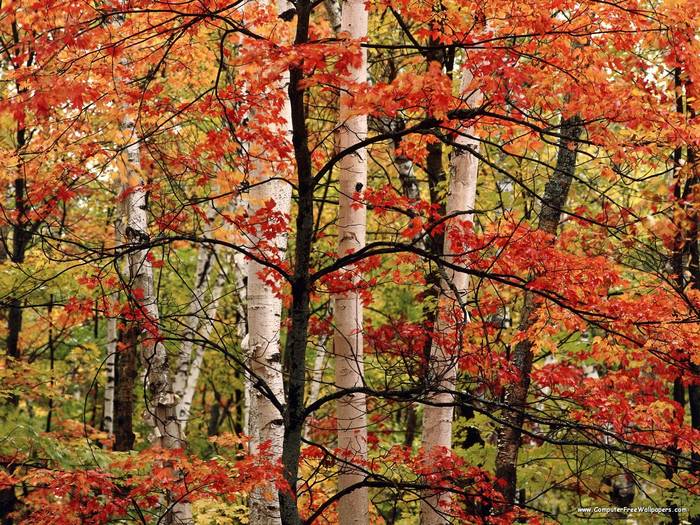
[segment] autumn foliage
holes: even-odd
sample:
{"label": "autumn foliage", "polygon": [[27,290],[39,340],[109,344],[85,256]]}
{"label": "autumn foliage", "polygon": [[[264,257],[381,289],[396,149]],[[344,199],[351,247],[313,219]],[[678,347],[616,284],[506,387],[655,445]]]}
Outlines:
{"label": "autumn foliage", "polygon": [[[333,26],[343,2],[219,2],[17,0],[0,5],[0,412],[0,521],[4,524],[177,523],[183,506],[193,513],[186,523],[243,523],[250,497],[281,503],[274,523],[348,523],[339,516],[337,478],[351,466],[368,489],[370,523],[419,524],[420,502],[434,502],[442,523],[578,523],[598,516],[577,510],[588,507],[669,507],[668,523],[700,521],[700,253],[698,229],[700,122],[695,110],[700,74],[700,3],[693,0],[484,0],[378,0],[367,2],[369,36],[357,40]],[[282,305],[274,367],[284,384],[281,398],[259,373],[249,342],[247,266],[253,260],[263,268],[258,276]],[[337,298],[350,292],[359,294],[364,354],[362,384],[343,392],[333,374]],[[367,458],[338,447],[335,403],[345,395],[366,395]],[[449,397],[452,448],[425,449],[421,414],[442,394]],[[445,207],[459,154],[478,164],[475,205],[450,214]],[[366,246],[339,254],[338,202],[344,198],[367,213]],[[263,439],[247,407],[270,399],[283,433],[280,443]],[[367,154],[367,184],[341,196],[339,162]],[[342,149],[335,138],[349,119],[366,115],[369,132],[354,146]],[[258,200],[256,188],[281,181],[292,193],[291,209],[281,210],[274,196]],[[138,232],[128,220],[138,196],[148,224]],[[167,383],[182,370],[191,405]],[[367,52],[368,82],[347,80]],[[172,446],[160,446],[167,423],[182,430]],[[457,273],[470,276],[465,294],[449,287]],[[115,402],[114,430],[105,420],[109,387]],[[623,513],[639,523],[658,523],[659,515]],[[151,273],[150,286],[135,285],[143,267]],[[449,366],[437,367],[436,347]],[[121,445],[120,428],[132,442]]]}

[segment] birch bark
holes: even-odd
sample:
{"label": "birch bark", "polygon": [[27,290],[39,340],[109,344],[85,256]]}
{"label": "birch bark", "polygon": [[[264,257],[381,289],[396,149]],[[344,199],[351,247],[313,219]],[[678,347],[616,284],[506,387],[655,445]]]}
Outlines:
{"label": "birch bark", "polygon": [[[112,437],[114,430],[114,413],[116,374],[116,365],[119,335],[117,317],[111,314],[107,317],[106,326],[106,340],[107,338],[105,367],[106,375],[106,379],[104,397],[104,430],[107,431],[109,437]],[[116,206],[115,231],[114,235],[115,241],[115,250],[119,248],[122,242],[123,237],[122,226],[122,210],[120,205]],[[110,302],[113,306],[118,300],[119,296],[119,292],[113,292],[110,296]],[[115,266],[119,269],[119,262],[115,259]]]}
{"label": "birch bark", "polygon": [[[363,350],[363,309],[358,289],[354,285],[351,289],[334,296],[334,341],[336,385],[340,390],[361,386],[364,379]],[[366,150],[362,148],[351,155],[346,155],[339,164],[338,253],[341,257],[364,247],[366,232],[366,207],[355,198],[366,188],[367,180]],[[364,480],[364,475],[355,465],[367,460],[367,411],[365,395],[357,393],[344,396],[337,402],[338,446],[346,455],[346,463],[340,467],[338,489],[342,491]],[[347,92],[341,95],[339,108],[340,126],[337,136],[341,152],[367,138],[367,117],[363,115],[348,117],[351,110],[350,96]],[[368,489],[361,486],[341,498],[338,503],[339,525],[367,525],[369,518],[369,506]],[[352,39],[366,38],[368,25],[368,14],[363,0],[345,0],[342,5],[341,20],[341,34],[346,31]],[[346,81],[351,90],[353,84],[366,82],[367,75],[367,58],[364,49],[360,66],[350,68]],[[358,283],[358,277],[351,268],[344,270],[348,282]]]}
{"label": "birch bark", "polygon": [[[453,395],[448,392],[455,388],[458,355],[461,349],[461,326],[469,320],[463,307],[469,286],[469,277],[466,273],[447,270],[442,277],[438,302],[437,332],[444,341],[454,342],[454,348],[448,348],[437,339],[433,340],[430,355],[428,386],[441,392],[430,395],[429,400],[442,406],[425,405],[423,416],[423,433],[422,440],[424,452],[428,457],[432,454],[452,450]],[[443,252],[446,261],[454,262],[457,255],[452,246],[455,228],[460,222],[470,220],[476,199],[478,160],[467,148],[478,151],[479,143],[474,137],[474,126],[469,126],[459,130],[451,160],[451,176],[446,205],[446,215],[461,214],[446,223]],[[449,522],[441,508],[449,505],[449,495],[429,491],[421,502],[421,525],[437,525]],[[473,78],[466,68],[462,76],[460,90],[469,106],[477,106],[481,101],[481,94],[477,92],[467,93]]]}
{"label": "birch bark", "polygon": [[[145,368],[145,396],[146,418],[153,426],[152,445],[166,449],[182,448],[183,442],[176,412],[176,399],[170,372],[168,354],[159,336],[159,312],[155,290],[152,264],[148,258],[150,237],[148,231],[147,201],[148,197],[144,181],[139,173],[140,159],[139,141],[131,140],[126,152],[126,170],[129,187],[125,201],[126,215],[125,240],[131,247],[128,258],[131,295],[139,314],[139,321],[136,327],[140,341],[142,361]],[[189,524],[193,522],[189,503],[170,501],[170,495],[164,505],[167,509],[161,521],[165,524]],[[136,138],[135,121],[127,115],[122,122],[122,129],[130,139]]]}
{"label": "birch bark", "polygon": [[[205,295],[209,289],[215,258],[215,250],[209,246],[202,244],[198,250],[195,279],[187,316],[184,323],[185,328],[178,355],[177,369],[173,389],[179,400],[179,405],[182,406],[182,401],[191,371],[194,371],[192,354],[194,347],[194,339],[197,335],[198,329],[201,323],[206,323],[210,317],[206,316],[202,320],[202,313],[209,313],[209,309],[205,303]],[[184,430],[186,423],[182,418],[182,414],[178,408],[178,417]]]}
{"label": "birch bark", "polygon": [[[280,405],[284,405],[284,388],[281,361],[280,336],[282,303],[280,298],[261,276],[265,266],[251,259],[248,264],[247,294],[248,342],[250,368],[253,374],[248,409],[248,425],[251,438],[250,453],[255,454],[263,443],[268,443],[267,459],[274,461],[281,459],[284,435],[284,422],[282,416],[271,400],[253,383],[259,381],[266,385],[269,395],[274,396]],[[266,201],[273,199],[275,211],[289,217],[291,206],[291,184],[279,178],[270,178],[270,162],[259,158],[254,162],[251,180],[253,185],[250,191],[250,214],[254,215]],[[272,483],[266,483],[255,489],[250,496],[250,525],[272,525],[280,523],[280,509],[276,486]],[[270,248],[259,255],[270,260],[284,260],[287,243],[287,229],[276,235],[269,243]],[[291,110],[289,101],[286,96],[281,114],[283,122],[275,131],[291,143]],[[277,0],[278,13],[284,13],[291,6],[284,0]],[[290,80],[286,73],[274,89],[284,89]],[[259,232],[251,241],[252,246],[257,246],[264,235],[261,226]]]}

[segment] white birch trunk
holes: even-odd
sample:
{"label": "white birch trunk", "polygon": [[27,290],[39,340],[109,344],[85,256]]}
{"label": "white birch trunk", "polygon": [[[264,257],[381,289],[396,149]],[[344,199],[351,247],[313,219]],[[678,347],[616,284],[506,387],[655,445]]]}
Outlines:
{"label": "white birch trunk", "polygon": [[[248,410],[251,453],[255,454],[262,443],[270,442],[271,447],[266,458],[274,461],[281,459],[284,430],[282,416],[273,403],[254,386],[255,381],[262,381],[276,398],[279,403],[284,404],[284,395],[280,343],[281,315],[282,305],[281,300],[273,290],[258,275],[266,267],[251,259],[248,270],[247,313],[249,327],[248,340],[248,352],[250,356],[250,365],[253,375]],[[251,525],[275,524],[280,522],[279,505],[275,484],[265,484],[251,494]],[[276,209],[286,214],[290,212],[291,198],[290,186],[286,182],[274,180],[257,186],[251,192],[251,199],[254,205],[272,198],[276,204]],[[280,253],[285,251],[287,239],[286,233],[278,236],[273,244]]]}
{"label": "white birch trunk", "polygon": [[[358,290],[353,289],[334,296],[334,344],[336,385],[340,390],[362,386],[364,378],[363,353],[363,308]],[[364,247],[366,232],[366,207],[358,204],[354,196],[366,189],[367,181],[366,152],[364,148],[346,156],[339,162],[338,255],[341,257]],[[356,393],[340,398],[337,405],[338,446],[346,455],[347,464],[340,464],[338,490],[342,491],[364,480],[362,472],[352,465],[367,460],[367,418],[366,395]],[[367,117],[363,115],[348,117],[351,107],[350,95],[346,92],[341,95],[339,112],[340,128],[337,135],[339,151],[343,151],[365,139],[367,135]],[[361,487],[342,497],[338,503],[339,525],[367,525],[369,521],[369,507],[368,488]],[[367,36],[368,14],[363,0],[345,0],[342,4],[341,33],[346,32],[355,40]],[[366,82],[367,64],[366,51],[362,49],[363,57],[359,67],[349,69],[347,84]],[[358,280],[348,268],[347,280]]]}
{"label": "white birch trunk", "polygon": [[[470,219],[475,203],[478,167],[478,159],[467,150],[456,147],[452,153],[451,162],[452,176],[449,187],[446,206],[446,215],[458,212],[466,212],[446,223],[443,252],[446,261],[454,261],[456,254],[452,254],[451,232],[456,223]],[[438,303],[437,332],[456,342],[460,341],[460,327],[467,319],[460,306],[464,304],[469,284],[469,275],[447,269],[441,283],[441,292]],[[443,406],[425,406],[423,417],[423,449],[426,455],[452,450],[453,395],[445,392],[430,395],[430,400]],[[454,390],[457,374],[457,361],[461,348],[446,348],[434,342],[431,348],[429,367],[429,387],[449,391]],[[429,491],[421,502],[421,525],[440,525],[448,523],[447,515],[440,512],[440,507],[449,505],[450,495]],[[468,146],[477,151],[479,142],[469,137],[474,135],[473,127],[459,129],[464,135],[457,135],[456,142],[459,146]],[[473,76],[465,68],[462,79],[461,91],[463,95],[470,85]],[[480,93],[474,93],[466,99],[472,107],[480,102]]]}
{"label": "white birch trunk", "polygon": [[[141,173],[140,143],[136,129],[136,122],[130,114],[129,108],[125,106],[120,128],[128,142],[124,160],[126,181],[122,181],[127,196],[124,203],[125,221],[123,239],[127,245],[141,246],[128,252],[129,285],[139,318],[141,355],[145,371],[145,411],[144,418],[153,425],[151,445],[165,449],[181,448],[184,444],[181,435],[176,413],[177,398],[174,394],[167,351],[159,337],[159,312],[154,284],[152,264],[148,259],[150,237],[148,230],[148,195]],[[189,502],[173,502],[169,494],[163,506],[166,510],[160,521],[166,525],[189,525],[194,522]],[[124,16],[119,16],[114,24],[117,29],[123,24]],[[122,58],[122,64],[128,65],[127,58]]]}
{"label": "white birch trunk", "polygon": [[[233,258],[233,263],[235,272],[235,284],[237,295],[237,303],[236,310],[237,314],[236,329],[240,344],[240,350],[242,355],[246,356],[246,362],[249,362],[249,357],[247,309],[247,288],[248,262],[243,254],[237,252]],[[243,374],[243,395],[241,412],[243,434],[250,435],[248,422],[250,402],[250,393],[251,387],[249,374],[244,369]]]}
{"label": "white birch trunk", "polygon": [[105,363],[106,379],[104,397],[104,427],[109,437],[113,437],[114,421],[114,406],[115,384],[115,376],[116,358],[118,338],[117,321],[116,317],[110,316],[107,320],[106,326],[107,338],[107,348],[106,346],[107,355]]}
{"label": "white birch trunk", "polygon": [[[166,449],[180,448],[184,445],[176,415],[176,397],[173,392],[167,351],[159,338],[159,313],[154,285],[153,268],[147,257],[149,250],[147,246],[132,250],[128,255],[130,286],[139,313],[141,333],[140,338],[142,361],[145,368],[145,418],[153,424],[152,445]],[[127,158],[126,162],[129,190],[125,203],[126,211],[125,239],[128,244],[140,245],[149,242],[147,207],[147,192],[144,188],[144,182],[139,174],[140,160],[139,142],[130,139],[131,145],[127,147]],[[163,517],[162,522],[166,524],[188,525],[193,523],[190,503],[167,501],[162,505],[168,509]],[[134,121],[127,117],[122,122],[123,131],[131,131],[131,138],[136,137]]]}
{"label": "white birch trunk", "polygon": [[[128,255],[130,283],[132,293],[139,310],[141,330],[141,342],[143,362],[146,369],[146,408],[155,427],[155,443],[165,448],[177,448],[181,446],[180,435],[175,413],[175,398],[172,388],[167,351],[158,337],[159,313],[154,285],[152,264],[147,257],[149,249],[146,245],[131,251]],[[139,144],[133,142],[127,149],[128,167],[131,187],[125,202],[127,217],[125,233],[127,243],[133,245],[149,243],[147,208],[147,191],[143,189],[144,183],[134,167],[140,166]],[[133,130],[134,122],[127,118],[122,127]]]}
{"label": "white birch trunk", "polygon": [[[196,349],[188,373],[182,396],[178,405],[178,418],[180,422],[182,434],[184,435],[187,424],[190,418],[191,408],[199,377],[206,345],[200,344]],[[219,303],[226,280],[226,272],[221,268],[213,286],[211,301],[206,308],[206,316],[196,333],[203,340],[207,340],[212,333]]]}
{"label": "white birch trunk", "polygon": [[[211,276],[215,260],[215,250],[207,245],[201,244],[198,251],[194,285],[192,289],[192,295],[184,325],[185,329],[179,351],[177,367],[173,389],[181,406],[191,368],[192,354],[194,343],[198,328],[202,321],[201,316],[208,309],[204,303],[205,295],[209,288]],[[181,420],[181,425],[184,429],[186,422]],[[181,418],[180,410],[178,410],[178,418]]]}
{"label": "white birch trunk", "polygon": [[[116,363],[118,347],[118,325],[117,318],[111,314],[107,317],[106,326],[106,337],[107,341],[106,350],[107,354],[105,363],[106,379],[104,397],[104,427],[109,437],[113,437],[114,425],[114,404],[116,380]],[[123,235],[122,228],[122,206],[116,205],[115,232],[115,250],[119,248],[122,242]],[[114,305],[118,300],[119,294],[117,290],[110,295],[110,306]],[[118,261],[115,262],[118,268]]]}
{"label": "white birch trunk", "polygon": [[[250,452],[255,455],[264,442],[270,445],[265,459],[275,462],[281,460],[284,434],[283,416],[267,396],[254,386],[257,381],[261,381],[280,404],[284,406],[284,394],[280,342],[282,301],[259,275],[267,267],[251,259],[248,264],[247,303],[249,364],[252,373],[248,412],[249,416]],[[251,217],[269,198],[275,202],[274,211],[289,216],[291,209],[291,185],[276,174],[276,178],[271,178],[271,163],[263,159],[256,159],[254,163],[251,179],[253,185],[250,191],[250,213]],[[264,483],[252,491],[250,498],[250,525],[278,525],[281,521],[278,495],[275,483]],[[258,254],[271,260],[284,260],[287,244],[287,234],[286,229],[273,239],[267,252]],[[291,143],[291,110],[287,96],[280,115],[284,123],[274,130]],[[278,14],[287,11],[292,5],[284,0],[277,0]],[[288,74],[285,74],[278,85],[271,88],[285,90],[288,83]],[[253,250],[264,234],[261,230],[258,238],[250,239]]]}

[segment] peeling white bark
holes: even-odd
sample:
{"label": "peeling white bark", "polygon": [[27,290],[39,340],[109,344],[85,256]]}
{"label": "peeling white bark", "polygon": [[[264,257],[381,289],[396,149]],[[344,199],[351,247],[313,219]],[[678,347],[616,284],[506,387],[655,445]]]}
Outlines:
{"label": "peeling white bark", "polygon": [[114,405],[115,383],[115,377],[116,357],[118,337],[117,330],[117,319],[111,316],[107,320],[106,324],[107,340],[106,350],[107,354],[105,365],[106,379],[104,397],[104,427],[110,438],[113,435],[114,423]]}
{"label": "peeling white bark", "polygon": [[[357,288],[352,289],[334,296],[334,342],[336,387],[341,390],[361,386],[364,380],[363,347],[363,306]],[[339,162],[338,253],[340,257],[364,248],[366,232],[366,207],[357,201],[356,196],[367,188],[367,169],[366,152],[364,148],[346,156]],[[338,447],[345,454],[347,463],[340,466],[338,485],[339,492],[362,481],[365,475],[355,466],[367,459],[367,417],[366,396],[362,394],[351,394],[339,399],[337,405]],[[363,115],[349,116],[352,102],[347,92],[340,96],[339,118],[340,126],[337,135],[339,151],[343,151],[365,139],[367,135],[367,117]],[[338,506],[339,525],[367,525],[369,521],[369,504],[368,489],[362,486],[339,499]],[[355,40],[367,36],[368,14],[363,0],[345,0],[342,4],[341,33],[346,32]],[[367,64],[366,51],[362,49],[363,57],[359,67],[351,67],[346,81],[350,88],[352,84],[365,82],[367,77]],[[350,282],[357,281],[357,276],[352,274],[352,269],[348,269],[346,278]]]}
{"label": "peeling white bark", "polygon": [[[245,361],[249,362],[248,328],[247,313],[247,288],[248,262],[243,254],[237,252],[233,258],[233,263],[235,270],[235,286],[238,300],[236,307],[237,318],[236,323],[236,329],[240,344],[240,350],[242,355],[246,356]],[[241,412],[243,434],[250,435],[248,422],[250,402],[250,393],[251,387],[249,374],[244,369],[243,374],[243,396]]]}
{"label": "peeling white bark", "polygon": [[[284,433],[283,416],[267,396],[254,386],[259,381],[263,383],[271,396],[280,404],[284,405],[284,395],[280,343],[282,302],[275,292],[260,276],[266,266],[250,259],[248,263],[247,296],[248,343],[249,365],[252,372],[248,412],[248,428],[250,435],[250,452],[255,455],[263,443],[270,444],[265,460],[281,461]],[[250,212],[251,217],[271,198],[274,202],[274,211],[289,217],[291,206],[291,184],[279,178],[270,178],[269,162],[264,159],[256,159],[251,173]],[[275,483],[264,483],[252,491],[250,498],[250,525],[277,525],[281,521],[278,495]],[[269,241],[269,249],[257,254],[269,260],[284,260],[288,238],[286,228]],[[291,144],[291,109],[286,95],[280,116],[283,122],[273,130]],[[278,0],[277,9],[281,15],[293,6],[284,0]],[[259,246],[259,240],[265,235],[261,227],[257,235],[251,239],[251,247]],[[285,74],[278,85],[271,89],[286,89],[289,76]]]}
{"label": "peeling white bark", "polygon": [[[443,253],[446,261],[452,262],[459,254],[453,252],[451,233],[460,222],[471,219],[476,197],[478,166],[478,159],[467,150],[456,147],[451,158],[451,177],[446,206],[446,215],[463,212],[461,216],[449,220],[446,225]],[[437,332],[460,342],[459,332],[461,324],[468,321],[460,307],[465,301],[469,285],[469,277],[466,273],[446,270],[441,283],[441,292],[438,303]],[[438,393],[430,396],[430,400],[443,406],[425,406],[423,417],[423,449],[426,454],[452,449],[453,396],[448,393]],[[429,383],[437,389],[449,391],[454,389],[457,375],[457,361],[461,348],[446,348],[434,342],[431,348],[429,368]],[[421,525],[442,525],[448,523],[447,515],[440,512],[440,508],[449,504],[449,494],[428,492],[421,503]],[[456,142],[459,146],[471,148],[478,151],[479,142],[472,138],[474,134],[473,126],[458,130],[464,135],[457,135]],[[462,78],[461,93],[465,94],[472,81],[472,75],[465,69]],[[472,107],[480,103],[481,97],[480,93],[471,93],[466,102]]]}
{"label": "peeling white bark", "polygon": [[[107,341],[106,348],[106,358],[105,365],[106,379],[104,397],[104,427],[109,437],[113,437],[114,425],[114,404],[116,380],[116,363],[118,347],[118,322],[115,316],[110,314],[107,318],[106,325],[106,337]],[[122,206],[116,206],[115,231],[115,250],[121,245],[123,236],[122,227]],[[118,301],[119,295],[118,290],[110,294],[110,305],[114,304]],[[118,261],[114,263],[118,266]]]}
{"label": "peeling white bark", "polygon": [[[152,445],[167,449],[181,448],[184,444],[177,419],[176,410],[177,399],[174,393],[167,351],[159,337],[159,313],[154,283],[152,263],[148,260],[148,244],[150,237],[148,232],[147,195],[138,167],[140,167],[140,153],[138,141],[130,140],[130,144],[127,148],[126,164],[129,187],[125,201],[126,215],[125,242],[133,247],[128,256],[130,287],[133,300],[139,312],[141,333],[140,338],[142,361],[145,368],[145,419],[153,425]],[[164,517],[164,523],[191,524],[193,520],[189,503],[173,503],[167,502],[168,506],[172,505],[172,510],[168,511]],[[134,120],[127,116],[122,123],[122,129],[130,134],[132,139],[136,137]]]}
{"label": "peeling white bark", "polygon": [[[250,367],[252,373],[248,412],[249,416],[248,421],[251,453],[255,455],[262,443],[269,442],[270,446],[266,459],[274,460],[281,459],[284,430],[282,415],[267,396],[254,386],[257,381],[263,382],[279,403],[284,404],[284,395],[280,343],[281,315],[282,305],[281,300],[273,290],[260,278],[260,272],[266,268],[256,261],[249,261],[247,300],[247,314],[249,329],[247,342]],[[280,522],[280,513],[276,487],[272,484],[264,484],[251,493],[250,504],[251,509],[250,521],[251,525],[272,525]],[[276,209],[288,215],[291,202],[291,194],[289,185],[279,181],[269,181],[251,190],[251,199],[253,203],[263,202],[271,198],[275,201]],[[274,239],[273,246],[279,257],[286,249],[287,236],[285,232]]]}
{"label": "peeling white bark", "polygon": [[[130,284],[134,301],[138,308],[141,318],[141,342],[143,362],[146,369],[146,408],[155,427],[156,433],[155,442],[165,448],[177,448],[181,446],[179,428],[175,415],[175,398],[172,388],[167,352],[159,337],[159,313],[154,285],[152,264],[148,259],[148,243],[150,239],[148,231],[147,200],[147,192],[144,188],[145,183],[140,177],[135,167],[140,166],[140,153],[138,144],[133,140],[127,151],[130,186],[125,202],[127,218],[125,233],[127,243],[138,248],[131,250],[128,257]],[[122,126],[126,129],[134,130],[134,123],[128,117]]]}
{"label": "peeling white bark", "polygon": [[340,32],[341,28],[341,11],[340,0],[324,0],[324,6],[328,16],[328,19],[333,30],[336,35]]}

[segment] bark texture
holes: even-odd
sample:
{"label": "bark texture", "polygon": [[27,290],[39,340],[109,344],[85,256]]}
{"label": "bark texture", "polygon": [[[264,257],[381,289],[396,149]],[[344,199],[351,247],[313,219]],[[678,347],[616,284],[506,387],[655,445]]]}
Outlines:
{"label": "bark texture", "polygon": [[[284,430],[283,417],[272,398],[280,405],[284,405],[284,388],[280,342],[282,303],[279,296],[263,277],[266,266],[252,259],[248,264],[247,291],[248,347],[250,368],[252,372],[248,426],[251,438],[250,445],[251,453],[255,454],[263,443],[270,444],[265,458],[276,462],[282,457]],[[286,217],[290,215],[291,201],[291,186],[287,181],[270,177],[272,161],[261,156],[254,161],[250,197],[251,216],[271,198],[274,202],[274,211]],[[266,483],[255,489],[250,498],[250,525],[272,525],[280,522],[280,510],[276,486],[272,483]],[[265,243],[269,247],[255,252],[260,256],[272,262],[285,260],[288,236],[285,228]],[[276,127],[275,132],[290,141],[291,118],[289,101],[286,97],[280,116],[283,123]],[[260,225],[256,238],[251,238],[251,246],[258,246],[265,235],[265,225]],[[291,7],[285,0],[278,0],[277,9],[280,14],[287,12]],[[273,89],[283,89],[288,82],[286,74]]]}
{"label": "bark texture", "polygon": [[[104,395],[103,423],[104,429],[110,437],[114,434],[114,414],[117,358],[119,337],[118,328],[118,318],[111,314],[107,316],[106,327],[106,355],[105,365],[106,379]],[[122,217],[123,213],[120,206],[117,206],[117,216],[115,220],[115,250],[119,248],[122,242],[123,236]],[[119,293],[116,291],[110,294],[110,302],[113,306],[119,299]],[[114,263],[119,273],[119,262],[117,258]]]}
{"label": "bark texture", "polygon": [[[151,445],[165,449],[183,448],[184,444],[176,413],[177,399],[174,393],[168,354],[159,334],[159,312],[152,265],[148,257],[150,237],[148,227],[148,194],[145,183],[136,167],[140,166],[140,145],[138,141],[132,140],[136,137],[134,121],[128,116],[122,121],[122,128],[132,139],[131,144],[127,147],[125,164],[129,185],[125,202],[126,215],[125,240],[130,249],[128,257],[130,294],[138,319],[132,328],[138,331],[145,380],[144,399],[146,413],[145,418],[152,426]],[[189,503],[172,501],[169,494],[165,503],[167,507],[161,521],[164,525],[179,524],[189,524],[193,522]]]}
{"label": "bark texture", "polygon": [[[442,406],[425,405],[423,415],[423,450],[428,455],[449,451],[452,447],[452,428],[454,396],[448,392],[455,388],[458,355],[461,349],[461,328],[468,320],[464,306],[469,284],[469,276],[462,272],[446,271],[441,280],[440,286],[441,292],[438,300],[437,333],[442,335],[442,340],[434,339],[430,351],[427,382],[428,389],[440,391],[429,395],[429,400]],[[474,127],[470,126],[460,128],[451,160],[451,175],[445,211],[447,215],[460,214],[446,223],[443,250],[445,261],[452,262],[461,254],[454,252],[453,243],[461,222],[470,220],[475,203],[477,184],[478,160],[469,150],[478,151],[479,143],[474,137]],[[447,515],[439,509],[449,504],[449,495],[429,492],[421,502],[421,524],[434,525],[447,523]],[[472,75],[465,69],[461,81],[461,93],[466,94],[472,82]],[[474,93],[466,99],[467,105],[474,106],[481,102],[480,93]]]}
{"label": "bark texture", "polygon": [[[501,481],[501,489],[506,509],[514,504],[517,484],[517,463],[525,414],[533,359],[532,347],[534,342],[528,338],[517,344],[511,356],[511,365],[518,374],[518,380],[506,387],[503,401],[507,408],[503,410],[502,417],[503,423],[498,432],[496,467],[496,475]],[[581,120],[577,117],[563,119],[560,128],[560,139],[555,169],[545,187],[540,214],[538,228],[552,235],[556,235],[558,227],[576,169],[577,143],[582,131]],[[533,294],[526,293],[519,329],[523,331],[527,330],[536,322],[537,310]]]}
{"label": "bark texture", "polygon": [[[358,289],[359,277],[353,268],[343,269],[343,281],[348,283],[350,289],[334,296],[334,332],[333,345],[335,356],[335,379],[337,388],[341,390],[362,386],[364,379],[363,350],[363,307]],[[367,185],[367,167],[366,150],[362,148],[350,155],[346,155],[339,163],[338,254],[341,257],[359,250],[365,246],[366,228],[366,209],[361,196]],[[355,465],[367,460],[367,413],[366,398],[364,394],[355,393],[340,398],[337,404],[338,447],[345,456],[345,463],[340,465],[337,490],[342,491],[363,481],[365,476]],[[366,51],[362,50],[362,60],[358,67],[350,67],[346,82],[347,92],[341,95],[339,106],[340,127],[337,133],[339,151],[344,151],[367,137],[367,117],[363,115],[349,116],[351,109],[351,94],[355,84],[366,82],[367,74],[367,64]],[[363,525],[369,522],[369,503],[368,488],[362,487],[349,492],[338,501],[338,516],[340,525]],[[341,33],[347,32],[351,38],[359,39],[367,36],[368,16],[364,0],[345,0],[342,4]]]}
{"label": "bark texture", "polygon": [[137,362],[138,328],[133,325],[122,334],[118,335],[115,382],[114,409],[114,424],[113,428],[114,438],[113,450],[118,451],[127,451],[133,449],[135,438],[133,430],[133,417],[135,400],[134,391],[137,374]]}

